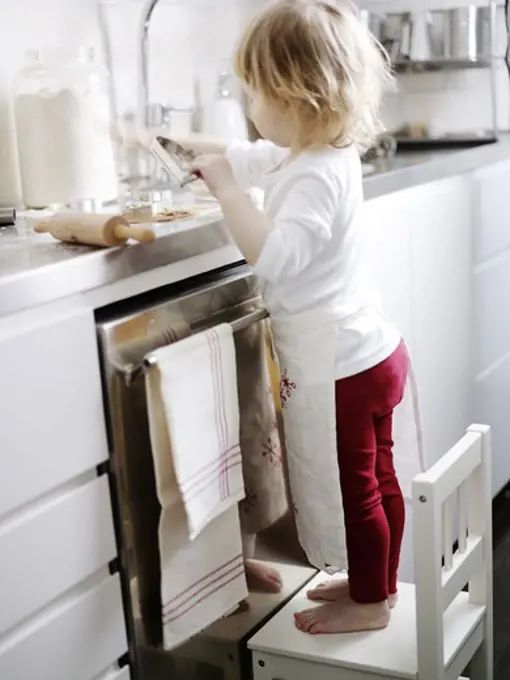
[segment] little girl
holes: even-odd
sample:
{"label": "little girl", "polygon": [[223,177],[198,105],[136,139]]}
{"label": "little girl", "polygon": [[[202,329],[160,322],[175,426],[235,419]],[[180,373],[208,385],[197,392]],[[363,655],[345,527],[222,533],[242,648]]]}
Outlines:
{"label": "little girl", "polygon": [[[405,519],[403,495],[393,465],[392,421],[394,409],[402,399],[408,371],[408,355],[398,330],[381,316],[373,304],[364,278],[362,209],[363,205],[362,172],[359,151],[373,143],[380,129],[378,114],[381,96],[392,82],[389,67],[379,46],[359,20],[355,7],[347,0],[276,0],[265,6],[246,31],[234,63],[250,103],[249,114],[263,139],[255,143],[236,143],[227,148],[205,140],[186,141],[200,154],[194,166],[218,201],[235,242],[262,283],[264,300],[273,320],[275,343],[284,374],[283,391],[285,406],[295,414],[285,425],[292,491],[300,533],[309,537],[308,555],[318,567],[328,566],[327,555],[340,556],[328,565],[340,566],[344,530],[348,561],[348,581],[331,581],[309,592],[310,599],[326,603],[295,615],[297,627],[309,633],[337,633],[385,628],[397,599],[397,576]],[[246,192],[250,186],[264,189],[264,209],[261,213],[253,204]],[[330,452],[335,471],[328,477],[327,468]],[[341,504],[334,505],[335,484]],[[342,531],[333,528],[341,521]]]}

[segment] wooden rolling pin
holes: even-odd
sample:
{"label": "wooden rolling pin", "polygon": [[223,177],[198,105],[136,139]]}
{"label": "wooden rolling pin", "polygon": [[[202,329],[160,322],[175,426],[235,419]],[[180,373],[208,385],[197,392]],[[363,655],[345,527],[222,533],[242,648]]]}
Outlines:
{"label": "wooden rolling pin", "polygon": [[49,233],[55,238],[61,241],[102,247],[123,245],[131,238],[141,242],[154,241],[154,233],[151,229],[131,225],[124,217],[117,215],[62,212],[57,214],[35,226],[35,231],[39,233]]}

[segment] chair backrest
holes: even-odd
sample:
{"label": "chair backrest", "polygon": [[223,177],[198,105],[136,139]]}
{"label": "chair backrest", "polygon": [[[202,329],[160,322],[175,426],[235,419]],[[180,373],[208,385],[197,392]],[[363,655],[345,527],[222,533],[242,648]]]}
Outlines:
{"label": "chair backrest", "polygon": [[490,457],[490,427],[475,424],[469,428],[465,436],[427,472],[417,476],[413,483],[413,523],[419,680],[457,680],[473,657],[475,669],[471,677],[492,680],[492,507]]}

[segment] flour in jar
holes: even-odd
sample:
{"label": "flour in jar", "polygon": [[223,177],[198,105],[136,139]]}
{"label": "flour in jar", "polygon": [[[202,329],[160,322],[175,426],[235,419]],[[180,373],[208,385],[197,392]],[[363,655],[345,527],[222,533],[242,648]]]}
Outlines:
{"label": "flour in jar", "polygon": [[67,203],[71,201],[91,199],[104,202],[117,197],[117,182],[114,155],[110,133],[109,102],[100,92],[90,91],[79,96],[70,89],[18,95],[15,100],[15,113],[23,197],[25,204],[29,207],[40,208],[55,203]]}

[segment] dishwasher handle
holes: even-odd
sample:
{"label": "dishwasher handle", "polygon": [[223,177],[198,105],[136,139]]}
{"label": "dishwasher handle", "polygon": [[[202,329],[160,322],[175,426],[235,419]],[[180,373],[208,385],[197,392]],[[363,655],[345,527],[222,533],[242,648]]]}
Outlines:
{"label": "dishwasher handle", "polygon": [[[269,317],[269,314],[266,308],[260,307],[228,322],[232,329],[233,333],[243,330],[254,324],[259,322]],[[135,365],[130,364],[123,369],[126,386],[131,385],[139,376],[144,374],[149,370],[157,365],[157,359],[154,355],[149,353],[144,358],[141,364]]]}

